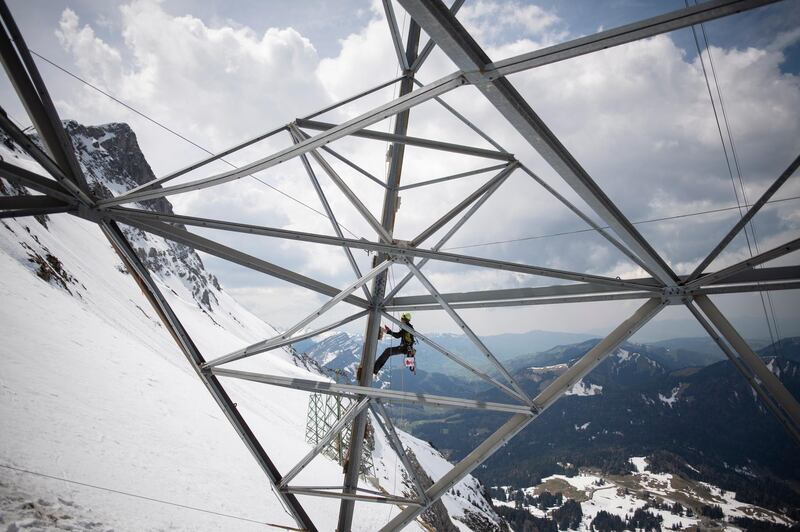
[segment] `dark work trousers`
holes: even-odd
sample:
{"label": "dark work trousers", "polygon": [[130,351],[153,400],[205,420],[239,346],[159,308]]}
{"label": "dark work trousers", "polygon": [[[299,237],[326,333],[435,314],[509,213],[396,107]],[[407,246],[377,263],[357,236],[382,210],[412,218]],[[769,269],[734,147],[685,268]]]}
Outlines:
{"label": "dark work trousers", "polygon": [[407,354],[408,350],[408,346],[403,344],[393,347],[389,347],[385,349],[381,355],[377,360],[375,364],[373,373],[376,375],[388,360],[390,356],[397,355],[403,355]]}

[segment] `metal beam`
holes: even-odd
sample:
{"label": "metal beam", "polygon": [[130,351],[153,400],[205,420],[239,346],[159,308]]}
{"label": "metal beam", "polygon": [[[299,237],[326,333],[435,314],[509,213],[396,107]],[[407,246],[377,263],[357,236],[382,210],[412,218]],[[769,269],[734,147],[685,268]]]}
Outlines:
{"label": "metal beam", "polygon": [[341,326],[366,316],[369,311],[367,310],[363,310],[337,321],[320,328],[297,335],[280,342],[275,343],[272,349],[278,348],[298,342],[305,339],[312,338],[323,333],[337,328]]}
{"label": "metal beam", "polygon": [[691,289],[721,282],[735,274],[751,269],[758,265],[775,259],[792,252],[800,248],[800,237],[783,245],[761,253],[750,258],[713,273],[702,276],[689,283],[685,284],[687,288]]}
{"label": "metal beam", "polygon": [[[139,217],[120,216],[115,213],[108,212],[112,218],[162,237],[241,265],[291,283],[332,297],[336,295],[341,291],[334,287],[273,264],[267,261],[260,259],[179,228],[151,220],[143,220]],[[367,301],[350,294],[343,301],[364,308],[368,307]]]}
{"label": "metal beam", "polygon": [[368,178],[372,181],[385,189],[387,185],[372,174],[332,149],[328,146],[323,146],[322,149],[326,152],[338,159],[355,170]]}
{"label": "metal beam", "polygon": [[[193,171],[233,153],[266,139],[288,128],[285,126],[281,126],[266,133],[259,135],[216,154],[175,171],[162,177],[134,188],[116,197],[115,200],[121,200],[130,195],[146,190],[159,187],[164,183]],[[398,82],[401,78],[396,78],[331,105],[305,116],[305,118],[309,119],[332,110]],[[114,203],[119,204],[124,202]]]}
{"label": "metal beam", "polygon": [[19,195],[17,196],[0,196],[0,209],[5,210],[36,208],[69,207],[65,202],[48,196],[34,195]]}
{"label": "metal beam", "polygon": [[[429,39],[410,67],[413,73],[417,73],[435,46],[433,39]],[[450,10],[455,15],[461,7],[465,0],[455,0],[451,6]]]}
{"label": "metal beam", "polygon": [[17,218],[29,216],[38,216],[70,212],[76,210],[76,207],[72,206],[64,206],[62,207],[36,208],[22,209],[17,209],[4,211],[0,211],[0,219],[13,218]]}
{"label": "metal beam", "polygon": [[392,40],[400,67],[403,72],[409,70],[410,66],[406,55],[403,49],[401,33],[400,33],[391,0],[383,0],[383,5]]}
{"label": "metal beam", "polygon": [[46,178],[38,174],[8,163],[4,161],[0,161],[0,177],[23,186],[48,195],[65,203],[73,202],[77,199],[70,194],[57,182]]}
{"label": "metal beam", "polygon": [[800,154],[752,206],[744,216],[738,221],[709,254],[693,271],[685,282],[690,283],[699,277],[709,264],[714,260],[742,229],[768,201],[778,190],[794,173],[800,165]]}
{"label": "metal beam", "polygon": [[[448,490],[510,440],[542,412],[551,405],[572,386],[584,377],[612,351],[645,324],[662,309],[665,304],[656,297],[643,304],[639,309],[565,372],[543,390],[532,402],[538,410],[532,415],[518,414],[513,417],[444,475],[426,491],[429,501],[436,501]],[[419,508],[407,508],[382,528],[380,532],[387,532],[400,530],[419,515],[426,509],[427,505]]]}
{"label": "metal beam", "polygon": [[773,373],[767,367],[762,360],[753,350],[707,296],[702,295],[694,298],[696,304],[738,354],[742,363],[763,385],[779,406],[788,416],[796,430],[800,430],[800,404]]}
{"label": "metal beam", "polygon": [[712,0],[664,14],[555,45],[488,64],[486,70],[489,77],[494,78],[511,74],[561,61],[687,27],[773,3],[780,0]]}
{"label": "metal beam", "polygon": [[500,164],[493,166],[462,172],[447,176],[428,180],[401,186],[397,189],[400,191],[429,185],[467,177],[505,168],[507,164]]}
{"label": "metal beam", "polygon": [[[439,240],[433,247],[431,251],[439,251],[449,239],[458,232],[463,226],[497,190],[502,183],[501,181],[497,181],[490,189],[474,203],[463,215]],[[398,293],[414,277],[412,272],[408,272],[404,278],[400,280],[390,292],[384,297],[383,306]],[[415,264],[419,269],[423,268],[431,258],[424,258]]]}
{"label": "metal beam", "polygon": [[258,342],[208,362],[204,367],[212,367],[242,359],[273,349],[279,343],[291,339],[292,335],[300,330],[321,316],[346,298],[365,283],[373,279],[391,265],[391,261],[385,261],[346,287],[316,310],[276,337]]}
{"label": "metal beam", "polygon": [[467,81],[458,72],[440,79],[416,91],[404,95],[335,127],[308,139],[301,143],[284,149],[242,167],[178,185],[126,195],[124,198],[115,198],[99,202],[99,206],[109,206],[124,203],[137,202],[206,188],[226,183],[269,168],[355,132],[462,85]]}
{"label": "metal beam", "polygon": [[[430,149],[484,158],[508,161],[514,161],[514,156],[509,153],[440,141],[417,137],[387,133],[366,129],[364,129],[353,133],[349,136],[387,142],[391,142]],[[337,125],[318,121],[297,119],[296,123],[299,128],[327,131],[333,129]]]}
{"label": "metal beam", "polygon": [[403,465],[411,479],[418,496],[423,503],[427,503],[427,497],[424,489],[413,466],[410,461],[403,445],[395,430],[394,426],[389,416],[380,399],[376,399],[369,405],[377,424],[379,426],[397,455],[398,455]]}
{"label": "metal beam", "polygon": [[[371,291],[373,295],[371,311],[367,319],[364,335],[365,340],[357,376],[360,385],[369,387],[372,383],[375,358],[381,321],[380,306],[385,294],[388,271],[374,279]],[[398,190],[401,178],[405,152],[405,144],[393,143],[390,149],[391,158],[387,175],[387,186],[384,196],[381,219],[381,224],[390,237],[393,235],[398,204]],[[363,443],[368,415],[364,413],[357,417],[353,424],[344,479],[344,491],[353,494],[358,487]],[[416,21],[410,20],[405,52],[408,64],[413,64],[418,52],[420,28]],[[351,532],[354,509],[354,501],[342,500],[337,525],[337,532]],[[409,106],[395,115],[394,135],[407,135],[410,110]],[[400,99],[407,98],[413,95],[413,73],[403,78],[399,88]],[[379,255],[374,258],[375,265],[389,258],[383,255]],[[435,93],[432,97],[440,95]]]}
{"label": "metal beam", "polygon": [[[27,153],[48,173],[56,180],[55,186],[50,186],[65,193],[67,192],[84,203],[90,205],[94,202],[83,192],[73,180],[69,178],[47,153],[46,153],[9,119],[4,110],[0,107],[0,127]],[[39,175],[24,169],[19,169],[15,174],[21,174],[38,176]],[[6,167],[19,168],[8,163],[0,161]],[[49,180],[39,176],[44,183]],[[51,194],[56,195],[44,190],[39,190]],[[8,173],[15,173],[9,169]]]}
{"label": "metal beam", "polygon": [[670,286],[677,286],[677,277],[671,269],[595,182],[510,83],[503,77],[492,78],[484,72],[491,61],[480,47],[441,1],[399,0],[403,6],[465,74],[468,80],[478,88],[484,95],[527,141],[576,192],[619,236],[623,241],[648,267],[663,284]]}
{"label": "metal beam", "polygon": [[660,289],[651,285],[644,285],[633,281],[568,271],[458,254],[363,240],[349,239],[317,234],[245,224],[178,215],[174,215],[134,209],[113,208],[106,211],[110,216],[122,219],[136,220],[140,223],[152,223],[156,220],[201,227],[302,241],[338,246],[345,245],[352,248],[369,250],[401,258],[410,257],[428,258],[441,261],[554,278],[572,281],[593,283],[622,288],[659,291]]}
{"label": "metal beam", "polygon": [[446,312],[487,359],[503,376],[510,384],[517,393],[520,398],[530,405],[531,401],[527,394],[510,373],[496,358],[488,348],[451,306],[444,300],[436,289],[418,268],[409,260],[405,264],[409,269],[425,287],[437,301],[442,308]]}
{"label": "metal beam", "polygon": [[360,495],[346,491],[336,493],[322,491],[318,489],[312,489],[301,487],[295,487],[289,486],[282,489],[283,492],[288,493],[311,496],[333,498],[345,500],[352,502],[357,501],[388,504],[417,506],[421,503],[412,499],[385,495],[374,496]]}
{"label": "metal beam", "polygon": [[351,397],[367,396],[384,399],[391,402],[406,402],[419,404],[423,406],[461,408],[484,410],[511,413],[521,413],[530,414],[531,410],[529,406],[436,395],[421,393],[416,393],[329,382],[287,377],[214,367],[206,370],[212,374],[221,377],[228,377],[298,390]]}
{"label": "metal beam", "polygon": [[654,278],[657,276],[650,270],[649,266],[620,242],[564,197],[526,166],[522,164],[522,169],[535,181],[560,202],[569,209],[588,225],[631,260]]}
{"label": "metal beam", "polygon": [[288,472],[284,475],[279,484],[279,488],[283,488],[295,477],[332,441],[335,436],[341,432],[352,419],[369,405],[370,398],[364,397],[359,401],[352,404],[342,416],[329,430],[315,446]]}
{"label": "metal beam", "polygon": [[[328,217],[336,234],[340,238],[344,238],[344,235],[333,211],[323,191],[306,155],[303,153],[300,157],[307,174]],[[362,274],[350,248],[343,246],[342,248],[354,273],[357,278],[361,278]],[[361,287],[367,300],[371,300],[371,294],[364,283]],[[290,133],[295,143],[301,140],[292,129]]]}
{"label": "metal beam", "polygon": [[429,238],[448,223],[471,204],[492,189],[496,190],[520,165],[516,162],[512,162],[497,174],[481,186],[433,223],[412,240],[410,246],[416,247]]}
{"label": "metal beam", "polygon": [[0,0],[0,12],[5,28],[0,28],[0,58],[17,93],[37,130],[44,145],[67,176],[84,192],[88,193],[88,186],[74,153],[74,149],[65,131],[48,92],[34,61],[13,17],[4,0]]}
{"label": "metal beam", "polygon": [[686,306],[710,336],[717,344],[734,366],[745,379],[767,408],[771,411],[778,421],[790,435],[800,443],[800,427],[796,427],[773,399],[766,391],[759,380],[755,378],[752,372],[744,364],[730,347],[719,335],[702,313],[690,302],[686,302]]}
{"label": "metal beam", "polygon": [[[387,242],[391,242],[391,236],[363,203],[358,196],[344,181],[327,161],[319,154],[317,150],[313,149],[308,151],[316,162],[321,166],[323,170],[366,221],[376,232],[383,241]],[[294,124],[289,126],[294,136],[298,141],[296,145],[300,145],[303,141],[311,139],[307,134],[299,130]]]}
{"label": "metal beam", "polygon": [[[437,97],[433,99],[435,101],[459,120],[494,147],[499,151],[503,153],[509,153],[503,147],[482,130],[479,128],[462,114],[448,104],[440,97]],[[414,83],[421,87],[425,85],[415,78]]]}
{"label": "metal beam", "polygon": [[[276,488],[281,479],[281,475],[217,379],[212,375],[200,369],[205,360],[157,286],[116,223],[103,221],[100,226],[159,317],[176,342],[198,377],[205,386],[268,478],[269,482]],[[310,532],[317,530],[310,518],[294,496],[276,491],[278,497],[291,514],[297,524]]]}

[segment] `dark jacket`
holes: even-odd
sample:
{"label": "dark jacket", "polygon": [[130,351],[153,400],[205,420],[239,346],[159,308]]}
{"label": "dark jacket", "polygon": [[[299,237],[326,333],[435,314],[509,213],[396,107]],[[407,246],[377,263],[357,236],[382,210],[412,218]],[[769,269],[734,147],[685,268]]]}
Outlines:
{"label": "dark jacket", "polygon": [[[401,346],[410,346],[414,344],[415,340],[413,334],[402,329],[401,329],[396,332],[392,330],[388,330],[387,333],[396,338],[401,338]],[[409,323],[405,324],[413,330],[413,326]]]}

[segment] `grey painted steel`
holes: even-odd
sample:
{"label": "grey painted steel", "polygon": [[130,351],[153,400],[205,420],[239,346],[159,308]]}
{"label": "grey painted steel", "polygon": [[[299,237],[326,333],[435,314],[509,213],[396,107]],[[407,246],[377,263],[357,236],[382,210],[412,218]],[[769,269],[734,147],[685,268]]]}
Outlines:
{"label": "grey painted steel", "polygon": [[[657,314],[665,305],[657,298],[651,298],[632,315],[565,372],[543,390],[533,401],[537,412],[530,414],[518,414],[514,416],[430,487],[426,492],[430,501],[436,501],[449,489],[483,462],[518,433],[542,412],[551,405],[570,387],[584,377],[617,347]],[[397,531],[401,529],[425,510],[424,506],[419,508],[407,508],[382,528],[381,532]]]}
{"label": "grey painted steel", "polygon": [[701,286],[718,283],[740,272],[751,269],[758,265],[775,259],[792,252],[800,248],[800,237],[785,244],[772,249],[713,273],[702,276],[685,286],[691,289]]}
{"label": "grey painted steel", "polygon": [[400,31],[398,27],[397,22],[391,0],[383,0],[383,6],[390,32],[390,34],[395,50],[400,68],[404,72],[410,69],[407,57],[403,49],[402,39]]}
{"label": "grey painted steel", "polygon": [[[540,298],[555,296],[563,296],[618,292],[621,289],[587,283],[578,283],[536,287],[529,287],[450,293],[439,294],[447,303],[474,302]],[[436,304],[436,299],[431,295],[425,294],[402,297],[396,297],[388,303],[394,306]],[[653,280],[646,278],[635,280],[644,284]]]}
{"label": "grey painted steel", "polygon": [[[441,98],[441,97],[437,97],[433,99],[441,106],[485,140],[499,151],[503,153],[509,153],[502,146],[472,122],[447,103]],[[415,83],[419,86],[425,86],[419,80],[415,79]]]}
{"label": "grey painted steel", "polygon": [[[50,156],[37,145],[8,118],[4,110],[0,109],[0,127],[47,172],[56,180],[55,188],[67,192],[87,205],[93,204],[92,199],[71,179],[64,172],[53,160]],[[20,169],[18,173],[28,175],[30,174],[39,175],[24,169]],[[16,168],[8,163],[3,162],[3,164]]]}
{"label": "grey painted steel", "polygon": [[[433,247],[431,251],[439,251],[449,239],[459,231],[463,226],[497,190],[502,183],[501,181],[497,181],[494,185],[467,210],[464,214],[439,240]],[[413,273],[408,272],[406,276],[398,282],[394,288],[385,297],[383,303],[384,305],[398,293],[413,277]],[[414,264],[421,269],[431,259],[425,258]]]}
{"label": "grey painted steel", "polygon": [[[345,237],[330,205],[309,162],[306,154],[302,154],[300,158],[308,176],[326,213],[337,236],[341,238]],[[361,278],[362,274],[350,248],[343,246],[342,248],[354,273],[357,278]],[[361,287],[367,300],[371,300],[371,294],[364,283]],[[296,134],[295,131],[290,129],[290,133],[295,143],[301,140]]]}
{"label": "grey painted steel", "polygon": [[718,284],[743,283],[768,282],[793,280],[800,279],[800,265],[796,266],[788,266],[766,267],[755,269],[750,269],[728,276],[717,283]]}
{"label": "grey painted steel", "polygon": [[554,197],[574,213],[582,220],[636,264],[638,265],[653,277],[657,277],[650,269],[647,264],[643,261],[593,220],[565,198],[526,166],[522,164],[522,169],[541,186]]}
{"label": "grey painted steel", "polygon": [[489,64],[486,68],[490,78],[507,75],[564,60],[672,31],[773,3],[780,0],[713,0],[608,30]]}
{"label": "grey painted steel", "polygon": [[694,301],[721,334],[739,355],[741,361],[758,379],[791,420],[795,428],[800,430],[800,405],[797,400],[784,386],[781,382],[766,366],[763,361],[750,347],[747,343],[707,296],[702,295],[694,298]]}
{"label": "grey painted steel", "polygon": [[[537,287],[529,287],[440,294],[443,298],[455,308],[460,304],[486,303],[533,304],[540,299],[548,303],[562,301],[553,299],[561,295],[564,302],[572,302],[572,296],[582,296],[592,294],[604,294],[588,301],[646,298],[654,296],[652,292],[640,292],[589,283],[576,283]],[[723,279],[720,283],[727,286],[713,285],[686,291],[688,295],[698,294],[729,293],[756,291],[761,287],[765,290],[794,289],[795,284],[800,278],[800,266],[784,266],[747,270]],[[386,311],[436,309],[440,306],[430,294],[387,298],[384,303]],[[630,279],[641,285],[657,286],[656,281],[650,278]],[[623,294],[618,294],[622,290],[626,290]],[[460,307],[464,308],[481,308],[479,307]]]}
{"label": "grey painted steel", "polygon": [[[0,0],[0,13],[6,28],[0,28],[0,56],[12,83],[46,147],[61,167],[81,190],[88,193],[88,186],[76,158],[73,147],[64,129],[51,98],[27,46],[4,0]],[[9,33],[13,46],[9,40]]]}
{"label": "grey painted steel", "polygon": [[453,320],[486,358],[503,376],[509,383],[517,393],[526,403],[530,404],[530,398],[505,367],[496,358],[483,342],[472,330],[460,316],[441,296],[433,285],[411,261],[406,261],[406,265],[420,282],[421,282],[443,309]]}
{"label": "grey painted steel", "polygon": [[800,154],[750,208],[747,212],[722,239],[703,261],[697,266],[689,276],[686,282],[690,283],[699,277],[706,268],[712,262],[743,228],[778,190],[794,173],[800,165]]}
{"label": "grey painted steel", "polygon": [[281,126],[258,136],[252,138],[242,143],[206,158],[172,172],[162,177],[135,187],[119,195],[112,199],[99,203],[102,205],[118,205],[126,202],[125,200],[128,196],[137,194],[144,191],[161,188],[163,184],[209,164],[215,161],[220,160],[227,163],[223,158],[242,149],[262,141],[279,133],[286,130],[286,126]]}
{"label": "grey painted steel", "polygon": [[302,117],[304,119],[310,119],[326,113],[330,111],[374,93],[382,89],[395,84],[403,80],[404,76],[398,77],[363,91],[345,99],[332,104]]}
{"label": "grey painted steel", "polygon": [[[345,239],[331,236],[230,222],[132,209],[113,208],[106,211],[113,217],[125,218],[131,220],[140,220],[136,223],[154,223],[158,220],[187,225],[266,236],[338,246],[345,245],[352,248],[365,249],[398,257],[415,257],[426,258],[459,264],[469,265],[579,282],[587,282],[621,288],[659,291],[658,287],[633,281],[567,271],[491,259],[384,243],[373,242],[365,240]],[[358,298],[362,307],[364,302]]]}
{"label": "grey painted steel", "polygon": [[[344,181],[317,150],[312,149],[308,152],[322,168],[323,170],[367,222],[385,242],[391,242],[391,236],[363,203],[358,196]],[[311,139],[294,125],[290,125],[290,129],[299,141],[296,145],[300,144],[305,140]]]}
{"label": "grey painted steel", "polygon": [[367,310],[363,310],[337,321],[320,328],[297,335],[280,342],[274,344],[273,349],[298,342],[305,339],[314,337],[318,335],[336,328],[361,318],[367,315],[369,311]]}
{"label": "grey painted steel", "polygon": [[492,402],[462,398],[375,388],[358,385],[341,384],[324,381],[319,381],[263,374],[217,367],[207,369],[213,374],[220,377],[229,377],[298,390],[354,397],[365,396],[384,399],[391,402],[408,402],[431,406],[475,409],[511,413],[531,413],[531,407],[523,405]]}
{"label": "grey painted steel", "polygon": [[519,163],[513,162],[510,164],[468,196],[424,230],[411,241],[411,246],[416,247],[429,238],[442,228],[454,218],[487,192],[497,185],[498,187],[519,167]]}
{"label": "grey painted steel", "polygon": [[708,295],[752,292],[769,291],[784,290],[796,290],[800,289],[800,281],[782,282],[762,284],[750,284],[726,286],[717,287],[713,286],[692,290],[690,294],[699,294]]}
{"label": "grey painted steel", "polygon": [[337,305],[365,283],[373,279],[391,265],[391,261],[387,261],[374,268],[342,290],[316,310],[276,337],[258,342],[208,362],[204,367],[212,367],[242,359],[273,349],[279,343],[289,339],[297,332]]}
{"label": "grey painted steel", "polygon": [[[410,68],[413,73],[417,73],[435,46],[435,42],[431,39],[429,39],[414,61]],[[455,15],[463,4],[465,0],[455,0],[450,8],[452,13]]]}
{"label": "grey painted steel", "polygon": [[284,475],[279,484],[280,489],[284,487],[311,462],[356,415],[369,405],[370,398],[364,397],[359,401],[352,404],[342,416],[329,430],[311,450],[288,472]]}
{"label": "grey painted steel", "polygon": [[[508,153],[458,144],[404,135],[400,135],[365,129],[353,133],[349,136],[381,141],[398,143],[430,149],[461,154],[490,159],[502,160],[510,162],[514,160],[514,156]],[[322,131],[327,131],[334,128],[336,124],[309,120],[296,120],[297,127]]]}
{"label": "grey painted steel", "polygon": [[[653,292],[624,292],[618,293],[580,296],[550,297],[531,299],[506,300],[479,302],[451,303],[451,307],[456,310],[465,309],[494,308],[524,306],[532,306],[628,300],[645,299],[653,297]],[[800,290],[800,282],[782,282],[780,283],[736,285],[695,289],[687,292],[687,296],[753,292],[785,290]],[[387,312],[410,311],[438,311],[442,308],[437,304],[419,304],[415,305],[390,305],[383,308]]]}
{"label": "grey painted steel", "polygon": [[[487,308],[486,309],[506,307],[536,306],[556,304],[579,303],[626,300],[645,299],[653,297],[653,292],[626,292],[611,294],[563,297],[498,301],[480,302],[454,303],[450,305],[454,310]],[[384,309],[391,312],[402,311],[429,311],[442,310],[438,304],[430,304],[426,305],[388,306]]]}
{"label": "grey painted steel", "polygon": [[418,496],[423,504],[428,502],[425,490],[420,481],[395,430],[394,426],[385,408],[379,398],[369,404],[369,406],[377,423],[400,459],[407,473],[411,479]]}
{"label": "grey painted steel", "polygon": [[[364,386],[371,386],[381,318],[379,305],[384,298],[388,271],[376,278],[371,291],[373,295],[372,308],[367,320],[364,336],[365,342],[359,367],[358,382]],[[405,151],[405,144],[394,143],[391,147],[387,183],[382,210],[381,224],[389,235],[393,235],[397,209],[398,194],[397,190],[400,184]],[[344,491],[353,493],[358,487],[364,434],[366,429],[367,413],[358,415],[352,426],[348,460],[345,470]],[[406,54],[408,63],[413,64],[418,52],[420,28],[416,21],[410,20],[406,45]],[[354,501],[343,500],[340,505],[337,532],[351,532],[354,509]],[[407,136],[410,107],[396,114],[393,134]],[[411,96],[413,88],[413,73],[402,80],[399,89],[400,99]],[[379,254],[374,259],[374,265],[388,258]]]}
{"label": "grey painted steel", "polygon": [[15,209],[38,208],[67,207],[71,206],[64,202],[46,195],[19,195],[17,196],[0,196],[0,209],[4,209],[8,210]]}
{"label": "grey painted steel", "polygon": [[470,176],[477,175],[491,171],[498,170],[506,167],[506,164],[501,164],[488,167],[463,172],[439,178],[437,178],[401,186],[397,189],[400,191],[429,185],[439,183]]}
{"label": "grey painted steel", "polygon": [[484,71],[491,62],[487,55],[440,1],[399,0],[403,6],[465,74],[465,75],[544,159],[617,234],[663,283],[669,286],[677,286],[677,277],[671,269],[595,182],[510,83],[503,76],[492,80]]}
{"label": "grey painted steel", "polygon": [[[508,421],[485,440],[469,454],[444,475],[425,492],[429,501],[436,502],[444,493],[498,450],[523,429],[535,418],[532,414],[516,414]],[[383,527],[379,532],[391,532],[400,530],[422,513],[432,502],[419,507],[408,507]]]}
{"label": "grey painted steel", "polygon": [[[525,402],[524,398],[511,388],[493,378],[487,374],[475,368],[450,350],[439,344],[423,333],[406,325],[400,320],[398,320],[385,311],[381,313],[386,318],[402,329],[411,333],[447,357],[488,383],[496,387],[511,397],[521,402]],[[439,310],[442,308],[437,305],[435,309]]]}
{"label": "grey painted steel", "polygon": [[[238,151],[268,138],[285,130],[287,126],[281,126],[263,134],[259,135],[216,154],[178,170],[157,179],[134,188],[116,197],[115,200],[120,200],[131,194],[158,187],[164,183],[190,172]],[[308,115],[304,118],[311,118],[332,110],[391,85],[402,79],[396,78],[329,106]],[[107,205],[124,203],[118,201]]]}
{"label": "grey painted steel", "polygon": [[[205,386],[268,478],[274,488],[281,481],[281,475],[247,424],[239,413],[235,405],[223,388],[216,377],[200,369],[205,360],[157,286],[116,223],[104,221],[99,225],[123,261],[167,329],[173,337],[198,377]],[[291,495],[275,492],[298,524],[311,532],[317,530],[313,523],[295,497]]]}
{"label": "grey painted steel", "polygon": [[61,213],[72,212],[77,208],[73,206],[64,206],[62,207],[32,208],[26,209],[19,209],[0,211],[0,219],[17,218],[31,216],[38,216]]}
{"label": "grey painted steel", "polygon": [[401,505],[420,505],[419,501],[400,497],[386,496],[376,496],[360,495],[344,491],[337,493],[326,492],[316,489],[312,489],[301,487],[290,487],[283,488],[283,492],[288,493],[311,496],[333,498],[345,500],[352,502],[357,501]]}
{"label": "grey painted steel", "polygon": [[31,189],[67,203],[76,201],[76,197],[70,194],[60,186],[58,182],[43,177],[35,173],[8,163],[4,161],[0,161],[0,177],[12,182],[17,183]]}
{"label": "grey painted steel", "polygon": [[380,186],[384,188],[387,187],[385,183],[377,178],[372,174],[350,160],[341,155],[337,152],[333,150],[328,146],[323,146],[322,150],[328,153],[338,159]]}
{"label": "grey painted steel", "polygon": [[[299,144],[286,148],[266,157],[236,169],[185,183],[155,190],[149,190],[124,197],[124,203],[134,202],[198,190],[229,182],[269,168],[355,132],[464,84],[466,81],[458,72],[440,79],[417,91],[412,92],[317,135]],[[100,203],[106,206],[120,203],[120,198]]]}
{"label": "grey painted steel", "polygon": [[[125,223],[173,241],[178,242],[193,248],[272,276],[302,287],[333,297],[341,291],[334,287],[288,270],[264,260],[260,259],[179,228],[155,221],[119,215],[109,212],[111,217]],[[363,308],[368,308],[367,302],[350,294],[344,301]]]}
{"label": "grey painted steel", "polygon": [[705,317],[692,303],[687,301],[686,306],[702,326],[725,354],[737,370],[743,376],[765,405],[789,434],[793,438],[800,443],[800,432],[799,428],[794,426],[791,421],[772,398],[729,346],[719,335]]}

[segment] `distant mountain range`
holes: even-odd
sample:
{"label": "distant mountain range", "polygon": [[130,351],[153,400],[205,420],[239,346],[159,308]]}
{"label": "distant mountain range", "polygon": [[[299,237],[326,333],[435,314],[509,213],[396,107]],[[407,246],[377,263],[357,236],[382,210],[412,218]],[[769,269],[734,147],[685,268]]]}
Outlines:
{"label": "distant mountain range", "polygon": [[[305,353],[323,367],[333,370],[341,370],[348,376],[352,377],[361,357],[363,345],[363,339],[361,335],[342,332],[334,332],[320,338],[303,340],[292,345],[298,352]],[[486,336],[482,338],[486,344],[501,361],[507,363],[517,358],[548,349],[555,345],[578,342],[592,338],[589,334],[542,331],[536,330],[523,333]],[[469,380],[475,379],[474,375],[418,339],[416,345],[417,353],[416,357],[418,372],[433,374],[438,373],[446,376]],[[466,336],[454,334],[427,334],[431,339],[478,367],[486,368],[485,358]],[[392,366],[397,367],[402,365],[398,358],[390,360],[381,376],[382,381],[389,381]],[[398,344],[398,340],[388,337],[378,347],[378,356],[385,347]]]}
{"label": "distant mountain range", "polygon": [[[487,462],[478,475],[489,484],[524,487],[538,483],[543,476],[564,472],[563,463],[601,468],[612,473],[629,471],[629,464],[621,457],[665,452],[680,473],[738,492],[744,500],[775,509],[787,507],[800,508],[800,492],[796,487],[800,477],[800,458],[796,444],[755,396],[750,387],[726,359],[699,368],[694,357],[662,347],[625,343],[561,399]],[[475,411],[433,412],[407,408],[403,414],[412,433],[431,442],[453,460],[462,458],[506,419],[502,416]],[[546,364],[518,369],[514,375],[531,397],[539,392],[596,343],[595,339],[542,352],[537,358]],[[794,395],[800,397],[800,336],[762,348],[759,353]],[[508,400],[499,390],[489,390],[478,394],[478,398],[494,401]]]}
{"label": "distant mountain range", "polygon": [[[628,456],[656,454],[678,473],[736,491],[747,501],[778,510],[789,507],[800,508],[800,458],[796,443],[789,437],[710,338],[677,338],[650,344],[625,343],[559,401],[478,470],[477,475],[489,485],[531,486],[547,475],[564,472],[563,464],[596,467],[611,473],[629,471]],[[492,336],[483,338],[531,396],[537,394],[600,340],[582,335],[534,331],[525,334]],[[478,411],[461,411],[393,405],[397,422],[419,438],[429,441],[453,461],[462,458],[507,419],[501,414]],[[420,344],[417,375],[408,374],[399,361],[379,375],[378,385],[406,391],[442,394],[504,402],[509,400],[505,394],[444,365],[445,357]],[[339,332],[320,341],[294,345],[324,367],[342,369],[350,376],[361,356],[361,336]],[[791,337],[769,345],[757,340],[748,340],[794,395],[800,397],[800,337]],[[457,353],[469,353],[471,362],[477,360],[468,339],[461,335],[431,335],[434,340]],[[571,336],[579,339],[536,350],[544,344]]]}

